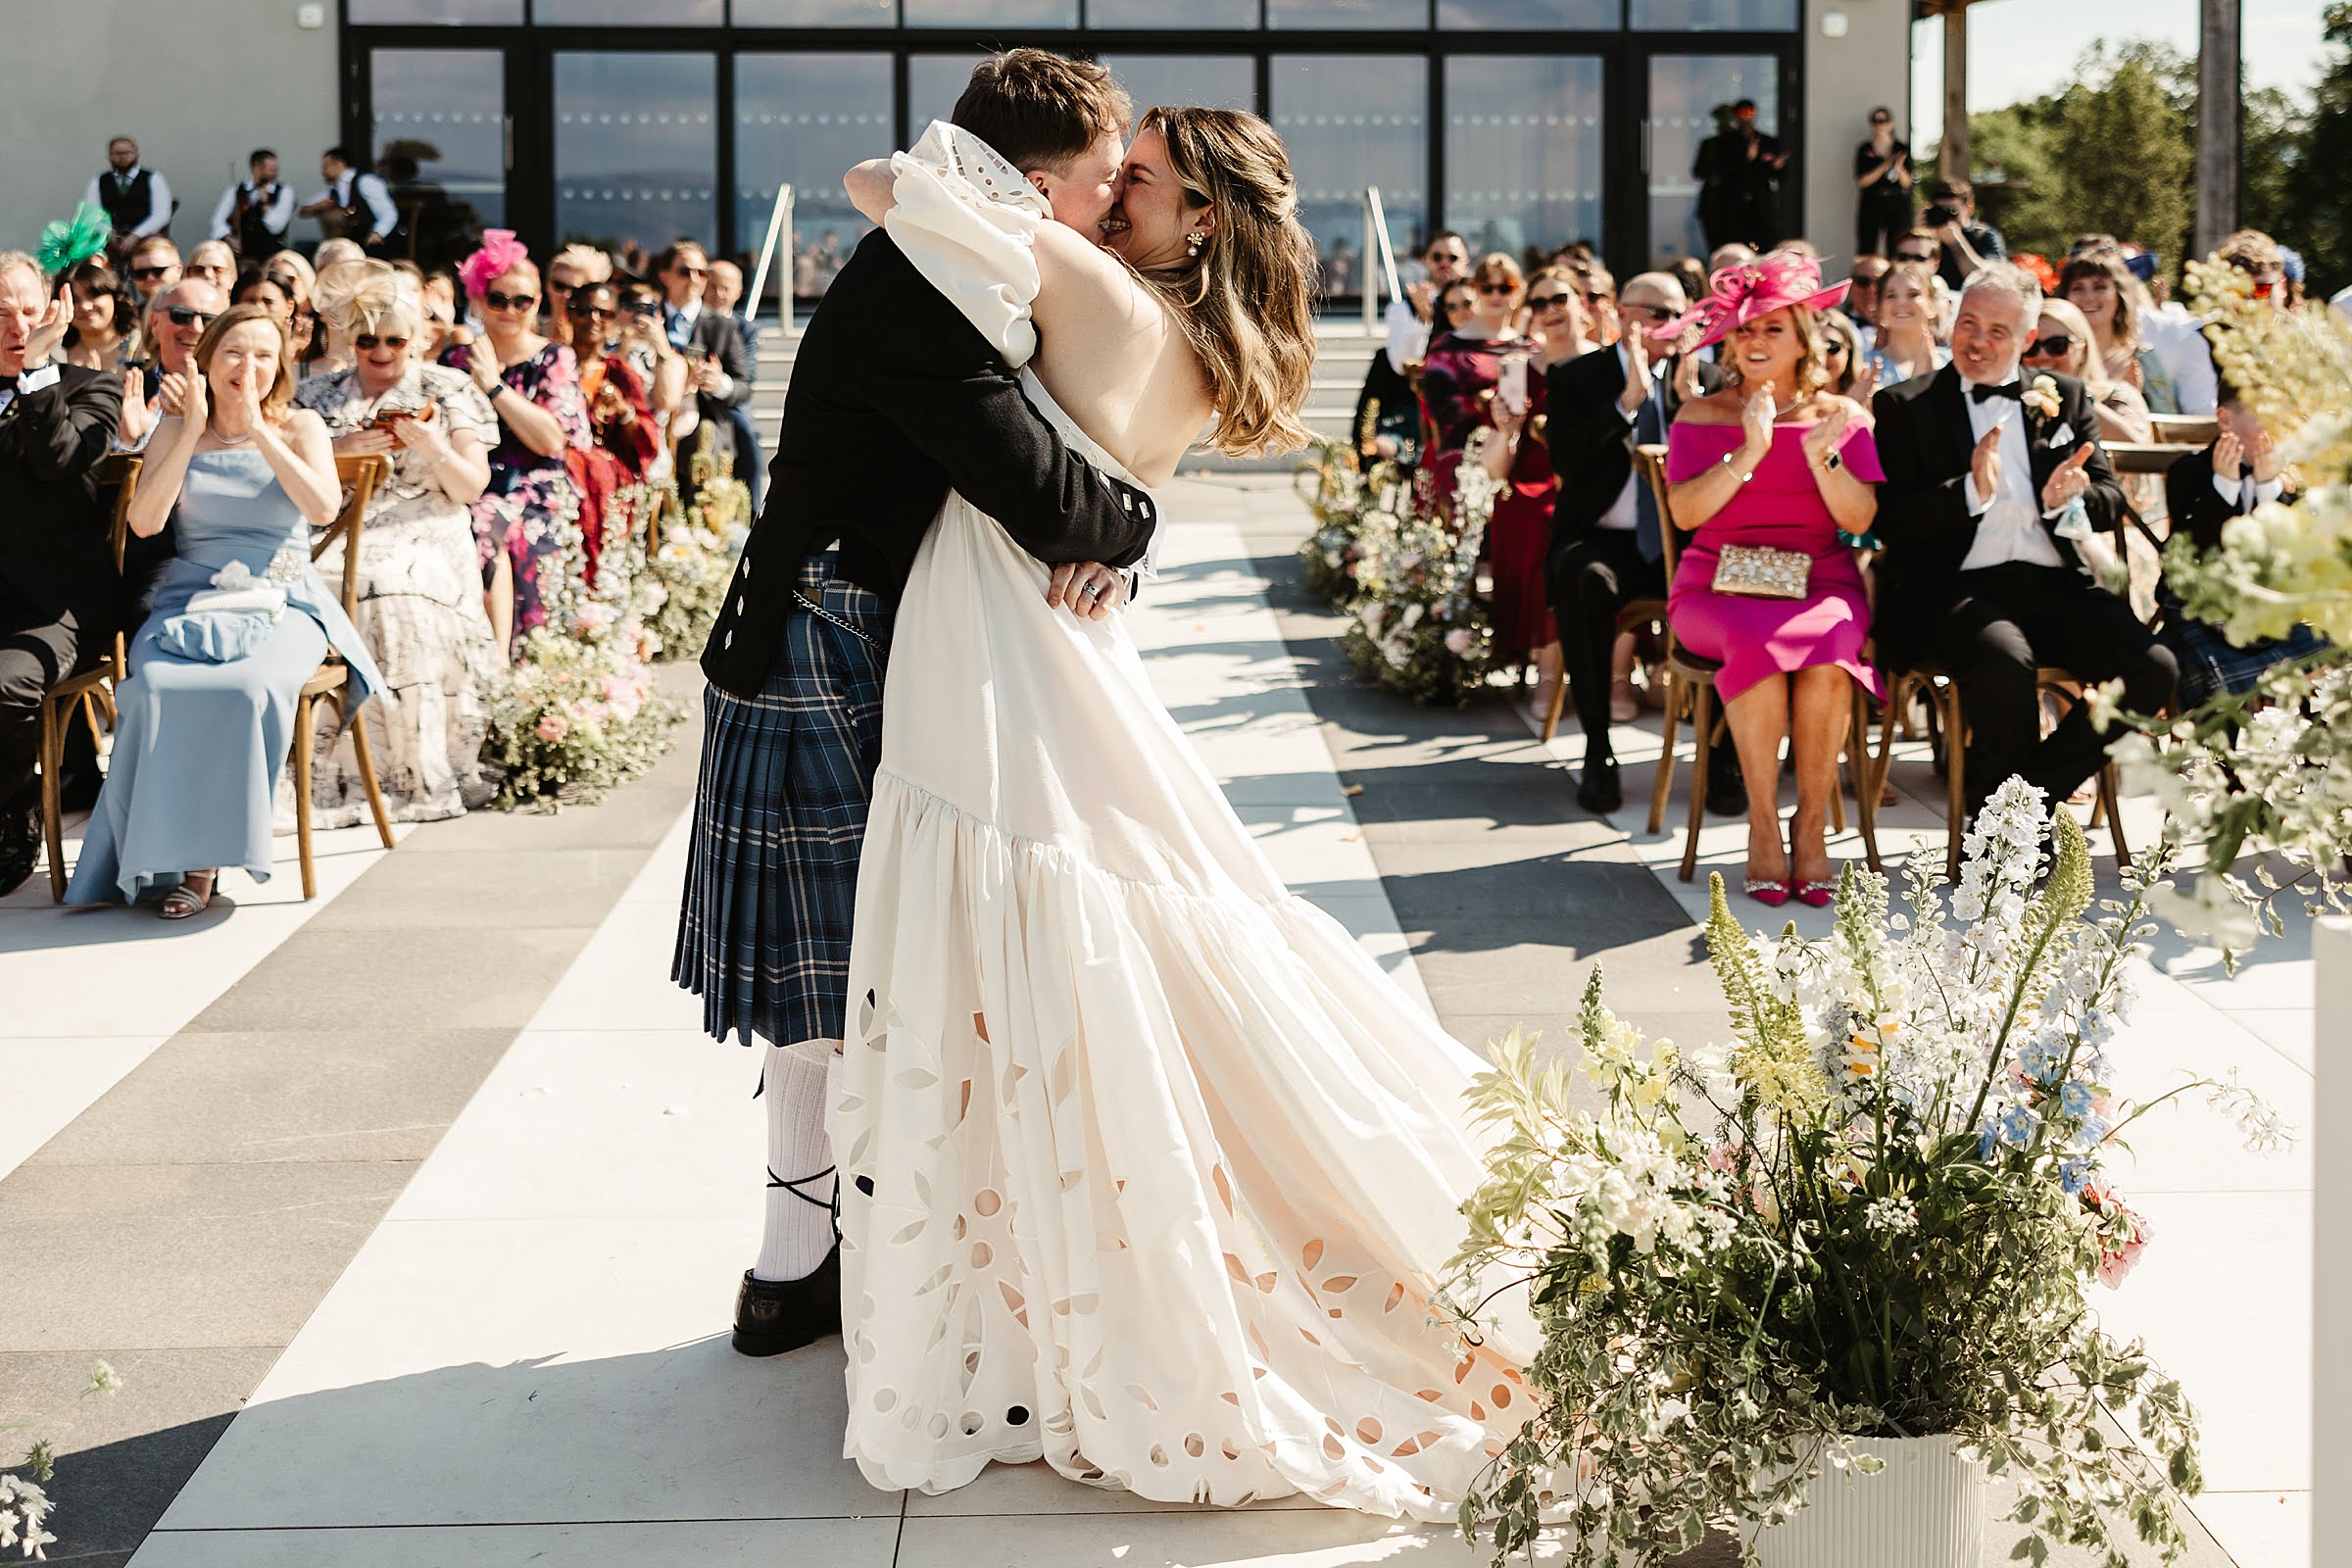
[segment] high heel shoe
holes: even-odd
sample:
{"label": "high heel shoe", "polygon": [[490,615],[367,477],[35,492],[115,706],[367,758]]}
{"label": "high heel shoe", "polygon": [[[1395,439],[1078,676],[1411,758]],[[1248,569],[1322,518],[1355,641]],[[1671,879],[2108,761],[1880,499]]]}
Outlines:
{"label": "high heel shoe", "polygon": [[1807,881],[1799,885],[1794,895],[1798,901],[1810,906],[1819,907],[1827,906],[1833,903],[1837,891],[1835,882]]}
{"label": "high heel shoe", "polygon": [[1745,878],[1743,889],[1746,897],[1769,906],[1778,906],[1786,904],[1789,897],[1789,889],[1785,881],[1751,878]]}

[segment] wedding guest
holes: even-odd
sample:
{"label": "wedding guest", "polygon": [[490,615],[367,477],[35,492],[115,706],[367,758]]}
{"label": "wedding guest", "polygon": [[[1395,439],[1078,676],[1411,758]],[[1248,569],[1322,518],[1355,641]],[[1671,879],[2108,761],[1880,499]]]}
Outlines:
{"label": "wedding guest", "polygon": [[1596,346],[1614,343],[1621,332],[1617,312],[1617,286],[1613,275],[1595,260],[1572,265],[1568,270],[1579,293],[1585,322],[1583,332]]}
{"label": "wedding guest", "polygon": [[609,282],[587,282],[570,294],[571,345],[577,363],[580,388],[594,439],[589,448],[574,451],[574,476],[583,491],[583,530],[593,520],[597,534],[583,542],[591,588],[605,591],[608,555],[622,541],[650,526],[651,498],[644,481],[661,445],[643,380],[625,359],[608,353],[608,338],[618,322],[617,293]]}
{"label": "wedding guest", "polygon": [[[710,308],[732,318],[742,342],[749,370],[746,378],[756,382],[759,360],[759,329],[741,308],[745,291],[745,276],[734,262],[715,259],[711,263],[707,297]],[[760,445],[749,402],[739,402],[729,411],[736,456],[734,474],[748,485],[755,514],[761,504],[764,476]]]}
{"label": "wedding guest", "polygon": [[648,477],[659,483],[673,473],[672,451],[690,432],[699,416],[688,395],[688,368],[685,358],[671,346],[662,325],[662,304],[661,292],[646,283],[632,281],[621,283],[620,353],[644,380],[662,445]]}
{"label": "wedding guest", "polygon": [[[1748,835],[1745,893],[1762,904],[1828,905],[1836,892],[1826,841],[1827,817],[1852,709],[1849,681],[1881,696],[1882,681],[1865,653],[1872,615],[1852,541],[1870,534],[1879,510],[1875,486],[1882,477],[1868,413],[1829,391],[1817,316],[1841,304],[1847,285],[1822,286],[1817,266],[1783,252],[1715,284],[1695,316],[1701,338],[1726,342],[1726,387],[1684,404],[1668,435],[1673,522],[1689,531],[1669,592],[1669,617],[1677,639],[1692,653],[1722,663],[1715,682],[1746,785]],[[1744,590],[1741,550],[1791,552],[1809,562],[1801,598],[1767,597]],[[1798,790],[1786,839],[1778,812],[1783,740],[1787,740]]]}
{"label": "wedding guest", "polygon": [[2220,261],[2245,273],[2252,279],[2252,296],[2282,310],[2289,308],[2291,300],[2285,254],[2276,240],[2262,230],[2244,229],[2226,236],[2216,253]]}
{"label": "wedding guest", "polygon": [[[2186,537],[2199,557],[2220,549],[2226,524],[2265,504],[2292,505],[2301,498],[2302,488],[2281,448],[2234,390],[2225,384],[2216,405],[2217,440],[2202,451],[2179,458],[2164,476],[2168,508],[2175,535]],[[2166,610],[2162,636],[2180,664],[2180,701],[2192,709],[2223,693],[2242,694],[2252,689],[2266,670],[2279,662],[2312,657],[2328,646],[2308,625],[2298,625],[2285,636],[2236,645],[2217,626],[2188,616],[2168,586],[2158,595]]]}
{"label": "wedding guest", "polygon": [[1849,275],[1851,288],[1842,312],[1855,326],[1859,335],[1862,349],[1866,353],[1874,346],[1880,288],[1891,266],[1886,256],[1865,252],[1854,257]]}
{"label": "wedding guest", "polygon": [[2178,664],[2121,598],[2085,575],[2078,536],[2117,530],[2126,499],[2096,442],[2097,416],[2084,386],[2071,377],[2056,378],[2056,394],[2029,404],[2018,367],[2040,318],[2041,291],[2030,272],[2004,263],[1984,268],[1962,295],[1952,342],[1953,362],[1934,375],[1886,388],[1877,394],[1878,439],[1886,477],[1880,493],[1879,653],[1893,668],[1933,660],[1957,681],[1971,736],[1964,752],[1964,792],[1971,812],[2013,773],[2062,803],[2099,770],[2105,751],[2080,704],[2043,739],[2035,674],[2040,665],[2062,666],[2086,683],[2123,678],[2128,710],[2154,714],[2171,698]]}
{"label": "wedding guest", "polygon": [[1527,432],[1544,429],[1547,371],[1588,351],[1576,275],[1566,267],[1548,267],[1538,272],[1525,290],[1526,310],[1533,337],[1492,404],[1491,417],[1495,431],[1484,457],[1488,472],[1503,483],[1488,524],[1486,548],[1492,574],[1494,662],[1507,668],[1532,659],[1539,674],[1532,700],[1539,717],[1547,714],[1561,676],[1561,652],[1545,590],[1544,567],[1558,484],[1544,441]]}
{"label": "wedding guest", "polygon": [[[1627,280],[1619,301],[1630,329],[1615,343],[1546,369],[1546,445],[1558,481],[1545,574],[1568,683],[1586,745],[1577,800],[1584,808],[1603,814],[1622,806],[1622,786],[1609,729],[1620,710],[1628,721],[1639,713],[1630,680],[1620,689],[1616,682],[1617,613],[1635,599],[1663,597],[1662,545],[1655,500],[1634,465],[1639,445],[1662,445],[1685,397],[1710,394],[1722,386],[1721,372],[1712,365],[1674,354],[1650,334],[1688,310],[1688,298],[1672,274],[1650,271]],[[1717,810],[1745,810],[1736,761],[1727,747],[1716,749],[1708,801]]]}
{"label": "wedding guest", "polygon": [[1755,260],[1759,253],[1756,247],[1740,241],[1733,241],[1713,247],[1710,251],[1700,288],[1693,290],[1686,289],[1686,293],[1692,298],[1702,297],[1706,293],[1705,279],[1727,269],[1745,265]]}
{"label": "wedding guest", "polygon": [[[709,426],[715,454],[733,457],[733,410],[749,402],[753,391],[753,368],[740,332],[730,316],[705,307],[710,264],[700,244],[682,239],[663,252],[657,264],[657,274],[665,294],[664,330],[671,347],[685,357],[700,426]],[[687,451],[681,446],[678,457],[681,498],[691,505],[696,497]]]}
{"label": "wedding guest", "polygon": [[316,218],[325,238],[354,240],[369,256],[380,253],[401,228],[398,210],[381,176],[362,170],[347,149],[336,145],[321,154],[320,172],[327,186],[298,208],[298,216]]}
{"label": "wedding guest", "polygon": [[1386,315],[1387,340],[1385,355],[1392,368],[1400,376],[1406,373],[1407,367],[1424,360],[1434,331],[1446,325],[1437,308],[1438,298],[1446,285],[1467,274],[1470,259],[1465,239],[1453,230],[1441,230],[1430,239],[1421,258],[1426,276],[1406,286],[1404,297],[1391,302]]}
{"label": "wedding guest", "polygon": [[226,243],[233,253],[259,261],[286,248],[296,206],[292,188],[281,180],[278,156],[270,149],[257,149],[250,155],[248,177],[226,187],[213,212],[208,238]]}
{"label": "wedding guest", "polygon": [[[289,332],[294,349],[297,380],[321,365],[329,353],[328,334],[318,318],[316,304],[318,270],[310,261],[291,249],[274,253],[265,265],[266,270],[290,300]],[[353,258],[341,252],[328,252],[328,267]]]}
{"label": "wedding guest", "polygon": [[1908,143],[1894,133],[1892,110],[1881,105],[1870,112],[1868,136],[1858,145],[1854,157],[1854,172],[1858,193],[1855,252],[1858,257],[1884,251],[1914,228],[1916,210],[1912,195],[1911,151]]}
{"label": "wedding guest", "polygon": [[2006,242],[1997,227],[1978,222],[1972,185],[1962,178],[1941,178],[1933,182],[1929,191],[1930,205],[1922,214],[1921,227],[1931,232],[1939,245],[1938,274],[1953,291],[1960,291],[1975,272],[1988,263],[2007,259]]}
{"label": "wedding guest", "polygon": [[1940,368],[1950,357],[1936,333],[1935,274],[1925,264],[1902,260],[1891,267],[1880,285],[1876,334],[1863,368],[1878,388],[1891,386]]}
{"label": "wedding guest", "polygon": [[1847,398],[1865,407],[1876,387],[1876,377],[1865,362],[1858,329],[1842,310],[1820,314],[1817,322],[1824,368],[1830,378],[1827,390],[1835,396]]}
{"label": "wedding guest", "polygon": [[141,369],[126,369],[123,382],[124,398],[116,445],[119,450],[141,451],[162,416],[178,412],[187,379],[195,373],[193,354],[206,329],[230,306],[225,291],[198,277],[186,277],[157,297],[149,309],[143,330],[144,339],[154,356],[154,364]]}
{"label": "wedding guest", "polygon": [[1493,428],[1493,403],[1505,352],[1525,352],[1525,343],[1513,325],[1522,296],[1523,276],[1516,261],[1503,253],[1492,253],[1481,259],[1468,278],[1445,291],[1451,297],[1467,291],[1472,307],[1442,335],[1434,335],[1423,364],[1418,389],[1433,441],[1424,466],[1432,476],[1433,492],[1442,505],[1449,505],[1455,489],[1455,476],[1469,438],[1481,428]]}
{"label": "wedding guest", "polygon": [[85,666],[118,625],[120,585],[109,547],[109,511],[97,484],[97,469],[112,446],[122,413],[122,378],[63,363],[60,353],[74,314],[71,290],[50,291],[37,262],[24,252],[0,252],[0,896],[21,885],[37,864],[42,837],[35,778],[40,696],[62,675]]}
{"label": "wedding guest", "polygon": [[136,241],[126,250],[124,267],[121,274],[135,288],[142,306],[180,279],[182,270],[180,254],[169,237],[158,234]]}
{"label": "wedding guest", "polygon": [[1915,230],[1896,241],[1891,253],[1891,262],[1897,265],[1909,263],[1927,266],[1932,275],[1941,276],[1942,243],[1933,231]]}
{"label": "wedding guest", "polygon": [[545,270],[548,333],[552,341],[571,344],[569,303],[574,289],[583,283],[610,279],[611,260],[602,252],[586,245],[568,244],[550,260]]}
{"label": "wedding guest", "polygon": [[167,231],[175,206],[168,180],[160,172],[143,167],[137,142],[128,136],[117,136],[108,143],[108,170],[90,180],[83,197],[84,204],[102,209],[109,218],[115,237],[111,249],[118,258],[126,259],[135,242]]}
{"label": "wedding guest", "polygon": [[[344,238],[330,238],[320,242],[312,254],[310,266],[315,273],[344,263],[368,259],[367,252],[357,241]],[[289,251],[281,254],[293,255],[299,261],[299,254]]]}
{"label": "wedding guest", "polygon": [[331,522],[341,506],[331,448],[318,416],[292,407],[291,347],[281,322],[264,306],[245,304],[226,313],[206,331],[180,414],[165,418],[152,443],[127,515],[131,531],[145,538],[174,517],[179,552],[161,574],[146,621],[129,647],[129,679],[116,690],[117,723],[111,761],[68,893],[69,904],[138,903],[159,894],[163,918],[187,919],[209,906],[220,866],[237,864],[260,882],[270,876],[272,805],[278,773],[288,757],[297,695],[332,646],[350,667],[350,705],[362,704],[382,684],[366,644],[309,560],[311,529]]}
{"label": "wedding guest", "polygon": [[2140,340],[2138,287],[2116,251],[2095,251],[2071,259],[2059,274],[2059,296],[2079,309],[2087,321],[2107,376],[2141,391],[2151,413],[2171,414],[2179,411],[2169,377],[2153,348]]}
{"label": "wedding guest", "polygon": [[2102,442],[2145,443],[2153,439],[2151,412],[2141,393],[2131,384],[2111,378],[2102,358],[2094,356],[2092,330],[2082,312],[2066,299],[2044,298],[2040,305],[2036,334],[2022,356],[2024,374],[2050,373],[2071,376],[2082,382],[2097,417],[2098,439]]}
{"label": "wedding guest", "polygon": [[2152,252],[2147,254],[2148,269],[2152,274],[2147,286],[2155,307],[2141,314],[2138,323],[2141,338],[2154,350],[2173,390],[2180,414],[2209,418],[2215,414],[2218,397],[2218,374],[2203,323],[2183,306],[2170,298],[2169,282]]}
{"label": "wedding guest", "polygon": [[[485,611],[470,510],[490,481],[488,451],[499,427],[484,396],[465,372],[417,360],[422,297],[413,281],[380,263],[360,261],[365,276],[329,298],[333,324],[356,358],[351,368],[304,381],[294,402],[319,415],[338,457],[385,456],[392,469],[372,494],[360,536],[358,623],[382,671],[376,700],[363,711],[385,804],[396,821],[428,821],[461,814],[492,793],[481,776],[480,752],[504,660]],[[320,824],[338,826],[360,821],[368,802],[349,733],[326,725],[314,758],[314,809]],[[319,558],[321,576],[339,582],[343,548],[339,542]]]}
{"label": "wedding guest", "polygon": [[1707,243],[1712,249],[1735,241],[1768,249],[1781,239],[1779,182],[1791,158],[1777,138],[1763,133],[1758,126],[1758,106],[1752,99],[1738,99],[1717,132],[1699,144],[1690,172],[1699,185],[1695,211]]}
{"label": "wedding guest", "polygon": [[509,659],[518,657],[525,636],[540,625],[567,626],[580,586],[570,558],[582,541],[582,497],[566,464],[566,453],[589,445],[591,437],[573,352],[536,331],[541,274],[512,231],[493,229],[462,268],[463,281],[486,322],[483,337],[447,351],[443,363],[467,373],[489,401],[500,424],[500,436],[490,455],[491,482],[471,511],[492,628]]}
{"label": "wedding guest", "polygon": [[233,286],[237,275],[237,264],[233,253],[224,241],[209,239],[198,245],[190,252],[182,269],[182,277],[202,280],[220,290],[224,297]]}
{"label": "wedding guest", "polygon": [[137,326],[138,312],[131,293],[103,263],[93,260],[77,265],[69,275],[74,314],[65,355],[66,364],[120,374],[125,360],[139,353]]}

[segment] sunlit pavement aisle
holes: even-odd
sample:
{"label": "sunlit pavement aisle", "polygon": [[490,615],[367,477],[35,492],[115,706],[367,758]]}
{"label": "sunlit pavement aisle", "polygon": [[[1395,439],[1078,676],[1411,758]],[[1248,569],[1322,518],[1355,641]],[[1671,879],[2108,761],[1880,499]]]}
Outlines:
{"label": "sunlit pavement aisle", "polygon": [[[61,1560],[120,1564],[170,1502],[139,1568],[660,1563],[924,1565],[1476,1563],[1447,1538],[1312,1508],[1155,1509],[1030,1470],[995,1473],[949,1498],[874,1494],[839,1458],[841,1379],[836,1346],[759,1363],[734,1356],[720,1333],[757,1232],[760,1144],[750,1054],[702,1038],[696,1004],[665,982],[696,730],[659,773],[592,811],[426,826],[307,917],[250,906],[190,938],[245,944],[200,961],[127,916],[58,916],[21,895],[0,909],[1,980],[76,987],[0,1044],[13,1084],[0,1105],[0,1165],[51,1141],[0,1187],[0,1227],[16,1255],[0,1293],[0,1408],[39,1408],[103,1350],[132,1386],[63,1430]],[[1465,1041],[1525,1024],[1559,1042],[1592,961],[1604,963],[1613,1004],[1646,1029],[1694,1041],[1724,1032],[1684,888],[1650,868],[1676,847],[1578,813],[1570,776],[1500,705],[1428,714],[1352,684],[1289,558],[1306,518],[1283,482],[1184,485],[1168,575],[1132,613],[1155,682],[1288,878],[1343,920]],[[2110,1316],[2147,1330],[2207,1404],[2213,1522],[2244,1567],[2302,1564],[2301,1512],[2262,1488],[2302,1489],[2309,1161],[2256,1165],[2173,1152],[2227,1148],[2220,1130],[2186,1124],[2142,1141],[2179,1192],[2137,1187],[2160,1240]],[[2152,996],[2165,1060],[2238,1060],[2295,1115],[2309,1073],[2237,1023],[2268,1003],[2260,1027],[2290,1041],[2309,964],[2272,963],[2231,984]]]}

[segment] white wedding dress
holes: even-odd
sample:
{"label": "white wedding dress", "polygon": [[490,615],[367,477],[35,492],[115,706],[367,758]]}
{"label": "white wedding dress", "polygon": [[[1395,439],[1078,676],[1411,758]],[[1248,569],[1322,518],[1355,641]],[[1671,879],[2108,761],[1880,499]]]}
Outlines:
{"label": "white wedding dress", "polygon": [[[996,1462],[1047,1461],[1065,1476],[1165,1501],[1233,1504],[1296,1494],[1378,1514],[1443,1521],[1530,1406],[1519,1369],[1535,1348],[1523,1304],[1467,1349],[1431,1290],[1468,1229],[1456,1209],[1482,1172],[1461,1096],[1479,1061],[1395,986],[1342,926],[1285,889],[1152,690],[1121,617],[1087,623],[1044,603],[1045,569],[989,517],[953,494],[915,562],[898,615],[888,676],[884,745],[859,874],[845,1056],[833,1129],[842,1184],[842,1279],[849,1366],[846,1451],[876,1487],[946,1492]],[[890,229],[910,258],[1019,364],[1028,358],[1038,273],[1027,245],[1043,208],[986,147],[937,125],[900,169]],[[1126,476],[1025,371],[1029,396],[1072,445],[1109,472]]]}

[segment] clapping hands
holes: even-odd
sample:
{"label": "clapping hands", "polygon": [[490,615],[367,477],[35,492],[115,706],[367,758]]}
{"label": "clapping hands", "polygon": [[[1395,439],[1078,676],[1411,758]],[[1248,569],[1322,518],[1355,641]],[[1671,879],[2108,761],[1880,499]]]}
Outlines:
{"label": "clapping hands", "polygon": [[1842,401],[1829,404],[1829,413],[1807,430],[1802,443],[1806,462],[1817,475],[1825,470],[1830,461],[1842,447],[1852,419],[1851,406]]}
{"label": "clapping hands", "polygon": [[2090,482],[2084,468],[2095,449],[2093,443],[2084,441],[2065,460],[2053,469],[2043,488],[2041,499],[2044,512],[2053,512],[2063,508],[2088,491]]}
{"label": "clapping hands", "polygon": [[1749,456],[1759,462],[1770,453],[1777,411],[1775,396],[1776,382],[1767,380],[1741,398],[1741,424],[1745,447]]}
{"label": "clapping hands", "polygon": [[26,340],[22,363],[28,368],[48,362],[59,348],[71,326],[74,307],[70,284],[61,284],[56,295],[33,327]]}

